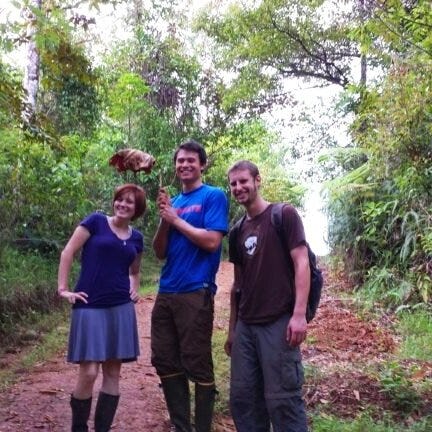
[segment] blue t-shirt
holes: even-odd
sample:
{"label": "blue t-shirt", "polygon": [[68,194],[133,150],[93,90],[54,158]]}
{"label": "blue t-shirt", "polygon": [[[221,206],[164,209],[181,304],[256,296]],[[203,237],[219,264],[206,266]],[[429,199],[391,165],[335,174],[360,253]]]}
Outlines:
{"label": "blue t-shirt", "polygon": [[[216,252],[208,252],[198,247],[179,231],[172,227],[169,232],[166,260],[161,272],[159,293],[174,293],[189,292],[207,287],[216,292],[215,278],[219,265],[221,253],[221,245]],[[177,209],[177,214],[191,225],[211,231],[219,231],[226,234],[228,230],[228,201],[224,192],[218,188],[204,184],[198,188],[190,192],[179,194],[172,199],[172,206]]]}
{"label": "blue t-shirt", "polygon": [[74,292],[82,291],[88,294],[87,304],[79,301],[74,304],[74,308],[101,308],[114,306],[130,302],[130,288],[129,269],[136,256],[143,251],[143,236],[138,230],[132,229],[131,236],[126,240],[119,239],[109,226],[108,217],[101,213],[92,213],[79,224],[90,232],[90,237],[83,246],[81,258],[81,272]]}

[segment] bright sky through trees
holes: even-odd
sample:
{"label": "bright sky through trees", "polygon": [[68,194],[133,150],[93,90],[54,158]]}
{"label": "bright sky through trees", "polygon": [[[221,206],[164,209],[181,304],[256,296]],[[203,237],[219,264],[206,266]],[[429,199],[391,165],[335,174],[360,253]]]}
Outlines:
{"label": "bright sky through trees", "polygon": [[[103,52],[109,50],[115,40],[126,38],[128,33],[124,26],[123,18],[125,14],[124,7],[120,6],[116,8],[102,5],[99,12],[94,9],[90,11],[82,9],[82,13],[95,17],[97,23],[91,26],[90,31],[97,38],[92,47],[92,55],[96,63]],[[319,193],[319,184],[312,182],[305,204],[304,219],[309,242],[319,255],[325,254],[329,251],[325,242],[327,228],[327,221],[322,211],[323,203]],[[311,140],[317,137],[305,137],[305,130],[304,125],[298,126],[288,120],[285,125],[279,125],[280,120],[289,118],[289,111],[293,108],[280,108],[266,114],[265,119],[271,126],[280,130],[283,145],[293,144],[306,147],[312,145]],[[319,105],[319,97],[329,101],[329,95],[334,95],[334,88],[314,90],[304,90],[298,81],[293,80],[291,84],[287,85],[295,94],[308,110],[316,110]],[[4,22],[8,19],[13,20],[19,19],[19,10],[14,7],[10,0],[3,0],[0,10],[0,22]],[[16,65],[23,66],[25,61],[25,47],[21,46],[17,51],[7,56],[6,60]],[[310,169],[311,161],[301,157],[295,165],[290,164],[288,168],[298,174]],[[203,2],[197,1],[191,1],[192,6],[190,12],[203,7]],[[324,109],[322,106],[316,114],[321,116]],[[335,134],[340,134],[335,125]]]}

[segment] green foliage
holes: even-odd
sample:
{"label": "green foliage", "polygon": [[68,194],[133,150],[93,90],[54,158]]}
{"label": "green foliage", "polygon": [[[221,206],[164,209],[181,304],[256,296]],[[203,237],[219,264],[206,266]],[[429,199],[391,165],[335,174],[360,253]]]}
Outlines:
{"label": "green foliage", "polygon": [[[62,134],[74,133],[89,137],[93,132],[100,117],[100,102],[97,88],[98,78],[82,45],[75,42],[71,20],[67,18],[67,13],[60,8],[53,7],[48,11],[44,10],[36,12],[38,16],[37,24],[36,41],[40,58],[41,80],[38,94],[40,115],[44,122],[49,121],[53,124],[55,133]],[[45,9],[49,7],[44,4]]]}
{"label": "green foliage", "polygon": [[25,329],[22,323],[33,324],[40,319],[40,314],[50,314],[58,305],[59,301],[54,287],[56,283],[56,274],[55,267],[57,263],[50,259],[43,258],[36,254],[21,252],[9,247],[4,247],[0,259],[0,336],[2,340],[2,346],[6,348],[7,344],[19,342],[25,335]]}
{"label": "green foliage", "polygon": [[8,350],[17,349],[17,343],[19,346],[19,354],[11,366],[13,366],[0,369],[0,391],[6,390],[22,376],[23,369],[29,369],[37,363],[42,363],[50,359],[61,350],[64,350],[66,343],[68,326],[65,325],[66,318],[66,309],[55,310],[51,310],[49,314],[34,313],[28,314],[28,318],[23,321],[15,322],[15,327],[10,331],[16,338],[11,338],[9,333],[3,341],[1,349]]}
{"label": "green foliage", "polygon": [[59,86],[52,91],[50,96],[54,99],[54,106],[51,118],[56,127],[56,131],[60,134],[78,134],[87,138],[92,135],[100,118],[99,96],[94,84],[81,81],[73,77],[63,77]]}
{"label": "green foliage", "polygon": [[421,398],[414,386],[410,378],[410,372],[405,370],[398,362],[389,362],[384,364],[380,373],[380,382],[383,388],[382,391],[388,395],[392,402],[394,409],[402,415],[407,415],[411,413],[419,407],[421,402]]}
{"label": "green foliage", "polygon": [[152,174],[142,179],[149,195],[155,197],[160,183],[165,186],[173,184],[174,174],[172,157],[175,149],[179,143],[188,137],[193,137],[204,142],[205,135],[201,127],[198,108],[201,86],[199,77],[200,69],[196,59],[187,53],[176,36],[169,34],[164,37],[147,28],[143,23],[137,23],[133,39],[117,45],[110,56],[106,60],[107,98],[110,103],[108,113],[114,122],[113,127],[124,135],[117,148],[128,146],[141,149],[152,154],[157,162]]}
{"label": "green foliage", "polygon": [[215,375],[217,377],[218,397],[216,398],[215,409],[217,413],[221,413],[226,415],[229,414],[229,393],[230,359],[226,354],[224,350],[224,346],[227,336],[226,331],[217,330],[213,332],[212,343],[212,347]]}
{"label": "green foliage", "polygon": [[196,134],[200,128],[197,123],[199,118],[198,105],[202,88],[200,75],[202,71],[195,57],[187,53],[180,40],[170,33],[165,36],[147,30],[140,22],[135,29],[135,34],[133,38],[116,46],[111,56],[106,59],[108,69],[107,73],[110,81],[116,82],[122,74],[139,76],[148,88],[146,95],[142,100],[147,102],[147,106],[151,107],[174,129],[173,134],[182,137]]}
{"label": "green foliage", "polygon": [[21,78],[18,73],[10,67],[4,64],[0,60],[0,126],[1,128],[9,126],[14,123],[20,118],[21,110],[21,100],[24,95],[21,82]]}
{"label": "green foliage", "polygon": [[432,417],[426,417],[425,419],[412,423],[408,426],[399,424],[391,420],[373,420],[366,412],[356,418],[347,420],[342,420],[334,416],[320,415],[322,416],[314,416],[312,420],[313,425],[311,429],[314,432],[369,432],[427,432],[432,425]]}
{"label": "green foliage", "polygon": [[335,431],[342,432],[362,432],[366,431],[371,432],[394,432],[393,428],[382,424],[378,424],[365,414],[354,420],[343,420],[333,416],[329,416],[313,416],[313,426],[311,430],[314,432],[331,432]]}
{"label": "green foliage", "polygon": [[[432,17],[432,12],[424,1],[416,2],[407,8],[397,1],[389,2],[374,11],[367,23],[367,30],[379,37],[386,47],[383,57],[390,53],[394,61],[388,75],[373,88],[364,89],[352,130],[353,137],[358,147],[367,157],[367,161],[357,167],[348,167],[348,171],[343,177],[333,180],[329,185],[331,196],[330,212],[331,226],[331,241],[335,249],[344,254],[348,269],[357,283],[364,283],[364,289],[376,298],[380,297],[380,303],[395,308],[402,304],[428,303],[432,297],[430,235],[432,222],[431,215],[430,191],[432,184],[432,172],[430,168],[430,159],[432,155],[432,125],[430,88],[432,84],[430,76],[432,52],[425,50],[430,36],[426,30]],[[380,52],[376,43],[374,53]]]}
{"label": "green foliage", "polygon": [[[331,8],[330,2],[318,1],[265,0],[246,5],[240,2],[232,4],[223,15],[219,10],[207,8],[197,19],[196,28],[204,32],[215,43],[215,56],[221,67],[225,68],[234,73],[234,80],[224,99],[224,109],[233,109],[237,106],[262,107],[267,110],[274,103],[286,104],[288,100],[283,90],[283,79],[293,77],[345,86],[350,82],[351,59],[359,55],[356,45],[351,41],[349,36],[353,18],[353,14],[346,8]],[[326,8],[331,10],[333,15],[330,21],[324,12]]]}
{"label": "green foliage", "polygon": [[[300,206],[305,189],[289,176],[283,166],[283,155],[277,147],[278,137],[267,130],[263,122],[255,120],[241,122],[229,129],[215,141],[207,143],[211,170],[206,176],[206,181],[224,187],[229,194],[227,172],[231,165],[242,159],[250,160],[258,166],[262,179],[262,185],[261,192],[265,198],[272,202],[281,201],[289,202],[296,206]],[[233,202],[230,211],[232,221],[237,219],[245,210]]]}
{"label": "green foliage", "polygon": [[[25,139],[19,131],[5,133],[9,139],[0,143],[1,154],[0,159],[0,173],[2,188],[2,212],[4,217],[1,223],[4,229],[14,233],[13,238],[32,238],[45,239],[49,241],[63,238],[70,229],[70,220],[77,217],[81,212],[80,204],[83,194],[82,174],[79,170],[79,166],[75,166],[68,162],[58,163],[56,154],[49,146],[30,139]],[[52,230],[54,222],[57,230]]]}
{"label": "green foliage", "polygon": [[137,140],[132,138],[132,131],[137,131],[137,125],[142,121],[142,117],[146,109],[150,109],[149,105],[145,99],[145,95],[149,92],[149,88],[145,83],[140,76],[130,73],[125,73],[120,76],[110,93],[111,107],[109,113],[111,117],[121,123],[127,137],[127,143],[129,147],[134,147]]}
{"label": "green foliage", "polygon": [[428,309],[418,309],[420,310],[403,311],[399,314],[399,318],[397,327],[402,337],[401,345],[399,349],[399,356],[404,359],[415,359],[428,361],[432,356],[432,326],[431,311]]}
{"label": "green foliage", "polygon": [[36,364],[43,362],[57,354],[67,345],[67,340],[69,327],[67,323],[65,323],[65,310],[60,309],[60,310],[51,312],[48,316],[42,316],[37,318],[36,325],[39,331],[38,343],[21,359],[20,364],[21,368],[30,368]]}
{"label": "green foliage", "polygon": [[[262,166],[269,165],[269,170],[274,176],[271,183],[268,179],[268,191],[278,190],[280,196],[295,196],[298,192],[291,192],[292,184],[278,166],[282,160],[281,156],[273,149],[272,138],[262,123],[253,120],[229,126],[220,110],[219,86],[215,82],[215,78],[200,70],[194,58],[184,53],[176,38],[171,36],[161,40],[159,36],[147,33],[143,27],[138,27],[135,39],[119,46],[116,52],[116,66],[110,70],[112,83],[118,83],[124,74],[123,70],[133,70],[135,79],[139,76],[148,87],[149,92],[136,91],[138,102],[123,118],[131,121],[127,122],[131,140],[136,146],[149,152],[156,158],[156,176],[150,174],[146,183],[150,196],[155,196],[159,182],[166,186],[172,185],[174,177],[172,157],[175,148],[184,138],[191,136],[203,142],[209,157],[209,163],[204,181],[227,188],[226,171],[230,164],[241,157],[252,157]],[[114,91],[110,90],[109,97],[112,102],[111,116],[115,120],[119,120],[118,113],[112,109],[118,106],[124,111],[125,103],[119,104],[121,91],[115,91],[117,84],[113,84]],[[208,105],[203,107],[204,117],[196,107],[205,100]],[[275,152],[275,156],[270,156],[270,152]]]}
{"label": "green foliage", "polygon": [[[365,306],[374,307],[380,306],[394,309],[398,306],[407,302],[416,293],[415,287],[409,280],[405,279],[403,274],[398,273],[397,269],[391,269],[383,267],[373,266],[367,270],[364,284],[361,288],[357,295],[362,299]],[[383,257],[383,261],[392,259],[389,257]]]}
{"label": "green foliage", "polygon": [[[151,294],[155,294],[158,286],[161,266],[162,263],[155,256],[151,250],[148,250],[148,252],[144,254],[142,261],[141,268],[141,283],[140,294],[144,295]],[[150,243],[150,239],[146,239],[145,243],[147,244],[149,248]]]}
{"label": "green foliage", "polygon": [[368,21],[366,22],[362,32],[357,33],[357,37],[362,36],[361,41],[369,51],[376,52],[377,54],[390,60],[393,53],[405,57],[408,55],[417,55],[429,57],[432,51],[432,46],[430,32],[430,27],[432,22],[430,4],[427,0],[421,0],[413,2],[405,2],[398,0],[392,0],[386,2],[375,8],[374,13]]}

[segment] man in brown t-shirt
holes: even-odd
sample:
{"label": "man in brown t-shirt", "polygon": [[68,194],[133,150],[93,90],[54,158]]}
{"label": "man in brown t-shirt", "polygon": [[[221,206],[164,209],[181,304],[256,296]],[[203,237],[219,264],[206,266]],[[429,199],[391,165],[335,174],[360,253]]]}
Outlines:
{"label": "man in brown t-shirt", "polygon": [[[259,193],[261,179],[257,166],[251,162],[242,160],[236,163],[229,169],[228,176],[231,193],[236,201],[245,207],[246,216],[238,231],[235,244],[230,240],[230,261],[234,263],[234,281],[231,294],[231,311],[228,338],[224,348],[231,357],[231,374],[230,397],[231,412],[238,432],[259,432],[270,431],[270,423],[274,432],[307,432],[307,422],[305,408],[301,393],[304,378],[299,345],[305,340],[307,327],[306,311],[310,282],[310,270],[303,224],[295,208],[289,205],[284,206],[282,219],[284,236],[283,243],[271,221],[271,205]],[[292,258],[287,264],[287,254]]]}

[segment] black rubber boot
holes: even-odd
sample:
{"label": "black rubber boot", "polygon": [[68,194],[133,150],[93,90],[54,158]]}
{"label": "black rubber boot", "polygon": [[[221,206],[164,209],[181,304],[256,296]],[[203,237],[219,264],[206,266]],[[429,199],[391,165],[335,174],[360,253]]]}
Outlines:
{"label": "black rubber boot", "polygon": [[190,400],[189,383],[186,375],[182,374],[183,375],[178,375],[161,379],[162,388],[164,393],[165,399],[171,422],[174,427],[176,432],[192,432],[192,429],[190,419]]}
{"label": "black rubber boot", "polygon": [[72,411],[72,423],[71,432],[88,432],[88,428],[87,423],[90,415],[92,399],[91,397],[83,400],[77,399],[71,394],[70,404]]}
{"label": "black rubber boot", "polygon": [[195,385],[195,428],[196,432],[210,432],[212,427],[212,421],[214,406],[216,391],[215,385],[201,385],[197,383]]}
{"label": "black rubber boot", "polygon": [[96,406],[94,424],[95,422],[95,432],[106,432],[110,430],[117,408],[119,400],[119,395],[111,395],[100,391]]}

